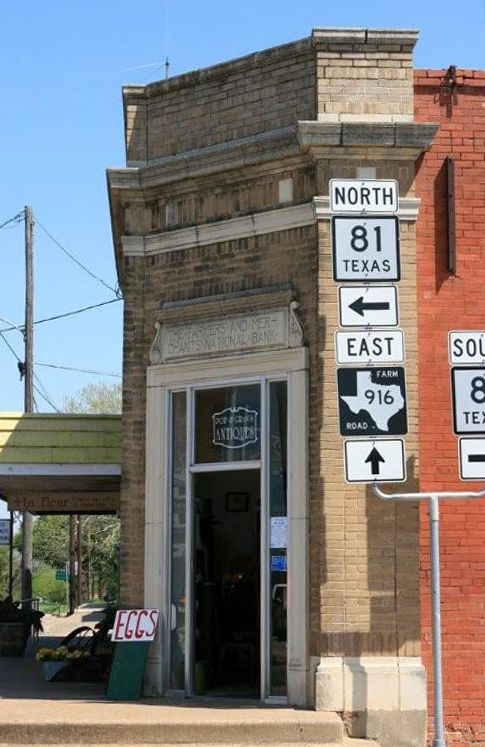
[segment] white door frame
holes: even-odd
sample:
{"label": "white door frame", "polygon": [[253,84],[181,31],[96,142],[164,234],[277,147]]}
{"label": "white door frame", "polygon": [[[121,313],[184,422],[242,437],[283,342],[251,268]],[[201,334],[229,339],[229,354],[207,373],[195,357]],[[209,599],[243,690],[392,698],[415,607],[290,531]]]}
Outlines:
{"label": "white door frame", "polygon": [[293,348],[266,352],[152,366],[147,368],[146,472],[145,525],[145,605],[160,609],[160,622],[158,635],[150,651],[145,680],[145,693],[156,695],[164,693],[164,668],[170,663],[164,660],[167,652],[166,642],[170,632],[170,610],[168,592],[170,564],[170,444],[164,434],[169,434],[169,393],[175,389],[184,389],[189,386],[234,380],[239,384],[246,377],[285,377],[288,384],[288,643],[288,701],[290,705],[309,706],[308,681],[309,658],[308,653],[308,449],[308,365],[306,348]]}

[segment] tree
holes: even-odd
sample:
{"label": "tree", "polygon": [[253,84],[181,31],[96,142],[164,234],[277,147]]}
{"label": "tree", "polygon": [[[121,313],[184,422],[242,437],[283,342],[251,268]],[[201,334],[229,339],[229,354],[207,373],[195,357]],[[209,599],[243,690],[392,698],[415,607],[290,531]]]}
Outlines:
{"label": "tree", "polygon": [[64,515],[43,515],[38,517],[34,523],[33,532],[33,560],[37,561],[53,568],[64,568],[68,557],[68,517]]}
{"label": "tree", "polygon": [[9,548],[5,546],[1,546],[0,549],[0,599],[2,599],[8,594],[9,568]]}
{"label": "tree", "polygon": [[[82,532],[84,539],[84,548],[82,562],[82,567],[88,597],[96,596],[107,597],[111,600],[117,599],[119,587],[119,539],[120,529],[119,518],[112,516],[92,516],[82,517]],[[63,408],[65,412],[98,414],[121,413],[122,384],[118,383],[110,385],[101,382],[94,382],[83,387],[73,396],[65,398],[63,402]]]}
{"label": "tree", "polygon": [[122,384],[120,383],[109,385],[102,382],[93,382],[84,386],[74,395],[64,398],[62,408],[64,412],[73,413],[85,413],[98,414],[121,413]]}

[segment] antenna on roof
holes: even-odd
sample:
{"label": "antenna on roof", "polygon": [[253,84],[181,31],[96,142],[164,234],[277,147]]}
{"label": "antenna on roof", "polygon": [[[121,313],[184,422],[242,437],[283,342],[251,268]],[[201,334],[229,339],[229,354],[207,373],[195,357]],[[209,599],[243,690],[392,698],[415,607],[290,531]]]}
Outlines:
{"label": "antenna on roof", "polygon": [[165,78],[166,80],[169,76],[169,73],[170,63],[167,55],[165,62]]}

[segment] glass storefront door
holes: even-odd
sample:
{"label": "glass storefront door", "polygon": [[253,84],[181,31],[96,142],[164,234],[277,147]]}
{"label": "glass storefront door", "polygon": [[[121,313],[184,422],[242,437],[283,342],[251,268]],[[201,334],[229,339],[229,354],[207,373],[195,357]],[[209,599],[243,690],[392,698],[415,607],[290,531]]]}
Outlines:
{"label": "glass storefront door", "polygon": [[170,622],[167,689],[181,691],[188,695],[255,697],[263,699],[286,696],[287,657],[287,380],[263,378],[190,387],[170,393],[170,471],[171,511],[169,592],[171,613]]}

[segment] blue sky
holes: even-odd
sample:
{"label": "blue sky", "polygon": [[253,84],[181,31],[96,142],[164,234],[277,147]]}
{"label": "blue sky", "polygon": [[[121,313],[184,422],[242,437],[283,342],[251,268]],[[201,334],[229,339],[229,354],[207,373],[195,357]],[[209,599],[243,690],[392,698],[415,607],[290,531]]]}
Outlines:
{"label": "blue sky", "polygon": [[[424,0],[327,3],[323,1],[247,0],[243,3],[222,1],[128,0],[26,0],[20,4],[10,4],[2,19],[0,70],[2,97],[2,177],[0,184],[0,224],[31,204],[38,221],[64,246],[111,286],[116,284],[105,176],[105,167],[124,165],[121,87],[123,83],[145,83],[164,77],[163,62],[168,55],[171,75],[197,68],[309,35],[313,26],[409,27],[422,31],[414,59],[417,67],[485,67],[485,0],[468,0],[460,5],[450,1]],[[41,363],[121,373],[121,302],[102,309],[35,326],[35,359]],[[37,224],[35,234],[36,319],[112,299],[114,294],[93,280],[66,258]],[[0,263],[2,283],[0,317],[21,325],[23,318],[24,280],[22,223],[0,230]],[[22,410],[23,392],[14,357],[0,338],[0,410]],[[63,398],[99,376],[38,367],[37,373],[51,400],[60,407]],[[22,358],[24,346],[18,330],[4,335]],[[37,394],[39,410],[51,411],[49,405]],[[9,326],[0,319],[0,329]]]}

